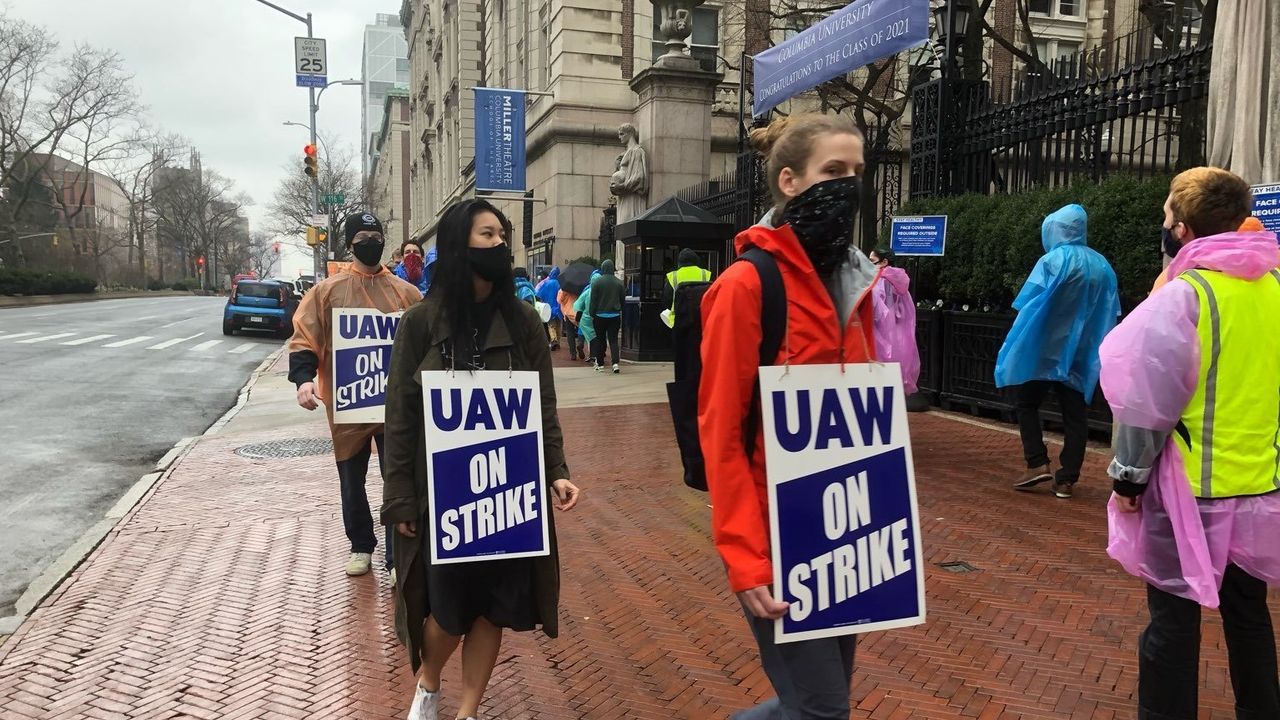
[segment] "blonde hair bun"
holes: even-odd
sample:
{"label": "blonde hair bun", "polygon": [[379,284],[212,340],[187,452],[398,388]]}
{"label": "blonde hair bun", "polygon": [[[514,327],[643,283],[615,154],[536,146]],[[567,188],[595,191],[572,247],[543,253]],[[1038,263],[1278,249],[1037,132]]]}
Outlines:
{"label": "blonde hair bun", "polygon": [[749,134],[749,140],[752,147],[759,153],[767,158],[778,141],[785,133],[790,123],[790,116],[784,116],[773,121],[765,127],[752,129]]}

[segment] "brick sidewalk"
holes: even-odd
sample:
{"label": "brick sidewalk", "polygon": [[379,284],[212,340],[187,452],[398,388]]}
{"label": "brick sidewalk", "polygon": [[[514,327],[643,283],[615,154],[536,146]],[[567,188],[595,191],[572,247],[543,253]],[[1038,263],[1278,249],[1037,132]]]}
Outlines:
{"label": "brick sidewalk", "polygon": [[[341,573],[346,554],[332,456],[250,461],[232,452],[246,443],[325,433],[316,421],[265,433],[205,437],[0,650],[0,718],[402,718],[413,684],[392,628],[392,598],[382,573],[349,579]],[[913,718],[1132,718],[1135,643],[1146,616],[1142,587],[1107,558],[1102,457],[1089,456],[1086,484],[1070,502],[1007,490],[1020,465],[1016,436],[933,415],[912,417],[928,576],[928,625],[863,637],[858,648],[854,717],[893,720]],[[722,718],[771,692],[709,539],[706,496],[681,487],[668,416],[662,404],[562,410],[571,467],[587,494],[580,509],[558,517],[563,569],[561,638],[552,641],[539,634],[507,635],[483,716],[508,720]],[[1200,718],[1233,718],[1220,622],[1206,612]],[[935,566],[950,560],[966,560],[978,571],[956,575]],[[459,683],[457,657],[446,674],[446,707]]]}

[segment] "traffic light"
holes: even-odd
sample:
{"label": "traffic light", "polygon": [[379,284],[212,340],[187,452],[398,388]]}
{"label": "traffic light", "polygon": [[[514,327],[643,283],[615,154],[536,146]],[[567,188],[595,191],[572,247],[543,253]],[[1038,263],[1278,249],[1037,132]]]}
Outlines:
{"label": "traffic light", "polygon": [[316,146],[309,144],[304,147],[305,160],[304,161],[304,171],[307,176],[314,178],[318,177],[318,163]]}
{"label": "traffic light", "polygon": [[197,259],[197,265],[201,268],[203,268],[205,264],[205,260],[204,256],[199,256]]}
{"label": "traffic light", "polygon": [[315,227],[307,227],[306,240],[308,245],[313,247],[325,244],[327,240],[327,231],[323,229]]}

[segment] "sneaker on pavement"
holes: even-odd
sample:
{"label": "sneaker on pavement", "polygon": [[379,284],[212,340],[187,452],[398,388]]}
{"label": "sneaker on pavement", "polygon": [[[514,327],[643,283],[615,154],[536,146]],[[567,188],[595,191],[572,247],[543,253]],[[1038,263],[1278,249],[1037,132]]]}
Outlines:
{"label": "sneaker on pavement", "polygon": [[1053,492],[1056,497],[1062,499],[1070,499],[1073,495],[1073,487],[1074,483],[1063,481],[1055,481],[1053,487]]}
{"label": "sneaker on pavement", "polygon": [[614,363],[612,366],[612,373],[615,374],[619,374],[620,372],[620,368],[618,364]]}
{"label": "sneaker on pavement", "polygon": [[345,567],[346,574],[350,576],[358,576],[370,572],[372,553],[361,553],[353,552],[350,556],[348,562]]}
{"label": "sneaker on pavement", "polygon": [[392,568],[389,573],[390,577],[390,581],[393,588],[396,586],[397,578],[396,569]]}
{"label": "sneaker on pavement", "polygon": [[439,692],[429,692],[415,682],[415,696],[407,720],[438,720]]}
{"label": "sneaker on pavement", "polygon": [[603,371],[604,369],[602,365],[598,364],[594,364],[594,371],[598,373]]}
{"label": "sneaker on pavement", "polygon": [[1013,487],[1018,490],[1029,490],[1042,483],[1054,479],[1049,466],[1046,465],[1041,467],[1027,470],[1015,483]]}

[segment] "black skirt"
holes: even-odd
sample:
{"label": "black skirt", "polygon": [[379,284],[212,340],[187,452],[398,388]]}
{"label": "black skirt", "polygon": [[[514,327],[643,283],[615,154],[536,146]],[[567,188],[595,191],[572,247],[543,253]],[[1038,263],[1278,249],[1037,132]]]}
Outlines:
{"label": "black skirt", "polygon": [[446,633],[456,636],[467,635],[476,620],[482,617],[497,627],[520,631],[532,631],[542,624],[534,592],[535,558],[521,558],[438,565],[431,565],[429,557],[419,554],[425,566],[428,600],[428,613]]}

